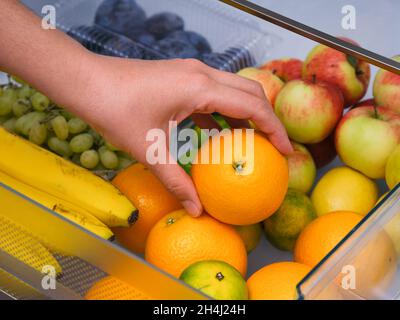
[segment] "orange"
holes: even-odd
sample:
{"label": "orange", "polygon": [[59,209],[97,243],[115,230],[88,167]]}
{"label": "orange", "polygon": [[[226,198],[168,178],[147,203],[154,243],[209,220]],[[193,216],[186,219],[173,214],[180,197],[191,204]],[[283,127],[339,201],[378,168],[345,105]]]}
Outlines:
{"label": "orange", "polygon": [[243,242],[239,235],[233,228],[214,219],[205,213],[196,219],[187,214],[185,210],[178,210],[164,216],[153,228],[148,237],[145,255],[146,260],[175,277],[179,277],[184,270],[193,263],[204,260],[219,260],[227,263],[235,267],[245,277],[247,266],[247,253]]}
{"label": "orange", "polygon": [[294,250],[294,259],[296,262],[303,263],[312,267],[316,266],[342,239],[361,221],[362,216],[353,212],[345,211],[335,211],[319,217],[307,225],[300,234],[296,242]]}
{"label": "orange", "polygon": [[247,282],[250,300],[292,300],[297,299],[297,292],[296,287],[299,282],[311,271],[310,267],[303,264],[292,262],[281,262],[275,263],[266,266],[256,272],[249,278]]}
{"label": "orange", "polygon": [[[204,144],[197,155],[196,162],[192,167],[192,177],[202,203],[206,211],[215,218],[225,223],[236,225],[246,225],[258,223],[266,219],[276,211],[282,203],[288,187],[288,167],[287,160],[278,151],[263,135],[258,133],[254,133],[254,144],[252,149],[251,143],[246,144],[246,134],[242,134],[242,138],[236,138],[231,130],[224,130]],[[220,163],[213,163],[214,155],[219,155]],[[204,156],[208,152],[208,156]]]}
{"label": "orange", "polygon": [[234,226],[235,229],[242,239],[245,245],[248,254],[255,249],[258,245],[260,241],[262,233],[262,229],[261,224],[257,223],[257,224],[238,226]]}
{"label": "orange", "polygon": [[140,291],[138,291],[130,285],[116,278],[111,276],[107,276],[94,284],[88,291],[85,296],[85,300],[142,300],[146,298]]}
{"label": "orange", "polygon": [[151,229],[161,217],[170,212],[180,209],[181,205],[178,200],[174,197],[152,173],[148,168],[141,164],[137,163],[125,169],[118,174],[112,182],[123,194],[127,196],[139,211],[138,219],[135,224],[128,228],[114,228],[113,230],[118,241],[127,248],[137,253],[144,253],[146,241],[148,235]]}
{"label": "orange", "polygon": [[[376,231],[370,232],[362,245],[352,249],[355,256],[348,255],[342,264],[354,268],[355,281],[356,285],[354,289],[349,290],[364,298],[376,299],[383,292],[387,291],[387,286],[391,284],[397,268],[397,259],[394,244],[385,231]],[[362,216],[352,212],[346,211],[336,211],[319,217],[308,225],[302,232],[297,240],[294,251],[294,258],[296,262],[303,263],[313,267],[321,261],[362,219]],[[336,282],[340,285],[347,274],[340,271],[336,278]],[[340,256],[340,248],[338,253]]]}

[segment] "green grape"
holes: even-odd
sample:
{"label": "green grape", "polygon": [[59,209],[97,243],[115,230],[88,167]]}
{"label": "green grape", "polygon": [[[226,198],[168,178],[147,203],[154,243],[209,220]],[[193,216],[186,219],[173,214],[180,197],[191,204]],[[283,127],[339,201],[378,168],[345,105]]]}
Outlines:
{"label": "green grape", "polygon": [[69,131],[71,134],[78,134],[84,132],[87,128],[87,124],[82,120],[78,118],[73,118],[68,121],[68,125]]}
{"label": "green grape", "polygon": [[13,118],[9,119],[3,123],[3,127],[8,131],[14,133],[15,131],[15,127],[17,119],[16,118]]}
{"label": "green grape", "polygon": [[8,98],[4,97],[5,96],[0,96],[0,116],[5,116],[11,113],[12,111],[12,105],[13,101]]}
{"label": "green grape", "polygon": [[59,106],[60,110],[60,114],[68,121],[73,118],[75,117],[72,113],[66,110],[64,110],[64,107]]}
{"label": "green grape", "polygon": [[118,170],[122,170],[128,167],[132,164],[134,163],[134,161],[126,158],[124,157],[118,157],[119,164],[118,166]]}
{"label": "green grape", "polygon": [[20,87],[17,92],[18,92],[18,98],[21,99],[28,99],[33,95],[34,91],[35,90],[26,85],[25,85],[21,87]]}
{"label": "green grape", "polygon": [[93,145],[94,140],[92,136],[93,135],[91,135],[87,133],[83,133],[76,136],[72,138],[70,142],[70,146],[71,150],[75,153],[81,153],[85,151],[90,149]]}
{"label": "green grape", "polygon": [[99,163],[99,154],[94,150],[87,150],[82,153],[80,157],[80,162],[82,166],[88,169],[93,169],[97,167]]}
{"label": "green grape", "polygon": [[12,111],[12,107],[17,98],[17,94],[15,89],[13,88],[9,88],[5,89],[0,97],[0,116],[5,116],[11,113]]}
{"label": "green grape", "polygon": [[119,158],[124,158],[130,160],[134,160],[131,155],[123,151],[117,151],[116,153]]}
{"label": "green grape", "polygon": [[48,139],[47,144],[50,150],[51,150],[61,156],[65,157],[69,157],[73,154],[72,150],[71,150],[68,142],[64,140],[60,140],[59,138],[53,136]]}
{"label": "green grape", "polygon": [[15,87],[7,87],[7,88],[3,90],[2,98],[3,97],[7,97],[13,100],[16,100],[18,97],[17,91]]}
{"label": "green grape", "polygon": [[68,138],[69,134],[69,129],[68,124],[66,120],[63,116],[59,115],[60,116],[57,116],[50,121],[51,127],[56,135],[60,140],[65,140]]}
{"label": "green grape", "polygon": [[118,167],[119,163],[118,157],[117,157],[116,153],[103,146],[98,151],[100,156],[100,160],[104,167],[108,169],[115,169]]}
{"label": "green grape", "polygon": [[12,110],[14,115],[18,118],[26,114],[31,110],[31,106],[29,100],[20,98],[21,99],[16,100],[12,106]]}
{"label": "green grape", "polygon": [[46,118],[46,114],[41,112],[30,112],[20,117],[17,121],[15,127],[16,132],[25,136],[28,137],[31,129],[34,124],[42,121]]}
{"label": "green grape", "polygon": [[119,149],[110,143],[106,141],[105,144],[106,147],[110,150],[115,152],[116,151],[120,151],[120,149]]}
{"label": "green grape", "polygon": [[94,139],[94,143],[99,146],[100,145],[102,144],[103,140],[103,139],[100,134],[97,133],[94,129],[90,128],[88,131],[88,133],[92,135]]}
{"label": "green grape", "polygon": [[29,140],[34,143],[38,145],[41,145],[45,143],[47,139],[47,127],[46,125],[39,122],[37,122],[33,124],[29,133]]}
{"label": "green grape", "polygon": [[5,116],[0,116],[0,125],[2,125],[8,120],[13,117],[12,116],[10,113],[9,115]]}
{"label": "green grape", "polygon": [[34,110],[39,111],[44,111],[48,108],[50,104],[50,100],[44,95],[39,92],[35,92],[31,97],[31,102],[34,109]]}

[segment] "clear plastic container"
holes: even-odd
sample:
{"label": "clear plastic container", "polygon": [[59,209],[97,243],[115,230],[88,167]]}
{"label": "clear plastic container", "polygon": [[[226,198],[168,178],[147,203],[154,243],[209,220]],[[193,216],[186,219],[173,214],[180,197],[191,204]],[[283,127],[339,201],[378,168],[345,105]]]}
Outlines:
{"label": "clear plastic container", "polygon": [[[0,246],[8,250],[0,250],[0,298],[2,292],[14,299],[83,299],[88,290],[97,282],[106,277],[111,276],[125,283],[122,287],[116,283],[107,284],[107,297],[117,297],[128,286],[131,293],[130,297],[137,299],[206,299],[204,295],[190,288],[180,281],[149,264],[141,258],[129,252],[118,245],[93,235],[77,225],[65,219],[58,214],[47,209],[36,202],[6,186],[0,183],[0,197],[2,204],[0,211],[0,222],[7,222],[6,227],[1,229]],[[56,259],[61,267],[61,271],[54,280],[53,284],[50,288],[50,278],[46,278],[48,268],[40,270],[34,269],[14,257],[25,255],[31,264],[42,265],[41,255],[29,255],[30,251],[37,252],[37,242],[46,247]],[[28,234],[31,239],[15,240],[21,238],[21,232]],[[48,263],[46,267],[56,267]]]}
{"label": "clear plastic container", "polygon": [[[278,38],[260,29],[258,23],[250,16],[217,1],[209,0],[171,0],[167,1],[149,0],[137,0],[138,5],[143,8],[148,18],[158,13],[169,12],[175,13],[184,19],[184,31],[193,31],[203,36],[210,44],[213,53],[200,54],[197,58],[218,69],[235,72],[243,68],[263,63],[267,58],[270,50],[278,40]],[[96,12],[102,0],[85,1],[81,0],[53,0],[48,2],[56,7],[58,27],[79,41],[92,51],[103,54],[132,58],[151,59],[164,59],[180,57],[166,51],[164,46],[158,44],[164,39],[159,39],[154,43],[140,42],[140,38],[135,35],[130,38],[118,34],[119,41],[114,41],[116,33],[95,23]],[[31,7],[39,12],[40,7],[36,4],[32,3]],[[24,1],[29,5],[32,1]]]}
{"label": "clear plastic container", "polygon": [[[179,299],[196,299],[204,296],[149,264],[141,257],[129,252],[116,244],[101,239],[63,218],[55,212],[49,211],[25,196],[14,191],[6,186],[0,185],[0,199],[7,199],[0,212],[12,220],[28,229],[33,236],[49,247],[63,268],[63,277],[57,280],[57,290],[43,290],[39,282],[43,275],[31,270],[0,250],[0,289],[17,298],[71,298],[80,299],[95,282],[108,275],[114,276],[134,287],[138,292],[138,298]],[[400,282],[399,261],[390,261],[389,268],[380,268],[375,264],[382,250],[382,246],[374,247],[383,234],[387,237],[388,230],[399,228],[392,234],[400,236],[400,184],[363,219],[361,223],[332,250],[298,285],[299,299],[399,299]],[[232,46],[244,45],[251,53],[257,63],[263,62],[274,37],[259,32],[247,16],[214,1],[197,1],[173,0],[163,1],[144,0],[139,1],[149,14],[167,10],[181,13],[190,24],[190,29],[197,31],[208,37],[214,50],[223,51]],[[84,1],[57,1],[58,23],[60,28],[70,33],[72,26],[90,25],[94,18],[95,11],[100,0]],[[292,259],[292,253],[281,251],[273,247],[263,238],[261,244],[249,256],[249,275],[265,265],[279,261],[288,261]],[[105,49],[99,35],[82,39],[89,42],[92,50]],[[364,272],[369,269],[375,277],[357,277],[358,271]],[[319,172],[320,175],[327,170],[341,164],[337,160]],[[393,245],[400,245],[400,240],[392,236]],[[201,11],[209,17],[205,20],[194,8]],[[162,52],[152,52],[159,57],[164,58]],[[102,30],[101,37],[108,37],[106,31]],[[122,51],[111,48],[118,56]],[[110,287],[109,291],[120,290],[116,287]],[[220,43],[218,37],[225,32]],[[355,283],[351,277],[355,273]]]}
{"label": "clear plastic container", "polygon": [[298,284],[298,294],[301,299],[349,299],[354,300],[371,299],[396,300],[400,299],[400,189],[400,184],[398,184],[345,238]]}

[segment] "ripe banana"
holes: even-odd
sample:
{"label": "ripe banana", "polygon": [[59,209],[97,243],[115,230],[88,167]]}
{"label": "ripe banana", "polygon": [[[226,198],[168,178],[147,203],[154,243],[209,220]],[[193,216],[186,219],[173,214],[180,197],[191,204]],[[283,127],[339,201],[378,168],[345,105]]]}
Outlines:
{"label": "ripe banana", "polygon": [[138,211],[128,199],[112,185],[88,171],[28,141],[8,132],[4,129],[0,127],[0,168],[10,176],[35,188],[61,199],[68,199],[68,201],[82,208],[84,208],[109,227],[128,226],[135,222],[137,218]]}
{"label": "ripe banana", "polygon": [[0,182],[1,182],[8,186],[32,199],[51,210],[55,211],[67,219],[77,224],[91,232],[107,240],[112,240],[114,236],[113,232],[108,227],[86,210],[68,202],[43,192],[15,179],[0,171]]}
{"label": "ripe banana", "polygon": [[51,266],[54,268],[57,275],[61,275],[62,268],[58,262],[46,247],[45,247],[20,226],[19,226],[4,216],[0,216],[0,250],[1,250],[40,272],[42,272],[43,266]]}

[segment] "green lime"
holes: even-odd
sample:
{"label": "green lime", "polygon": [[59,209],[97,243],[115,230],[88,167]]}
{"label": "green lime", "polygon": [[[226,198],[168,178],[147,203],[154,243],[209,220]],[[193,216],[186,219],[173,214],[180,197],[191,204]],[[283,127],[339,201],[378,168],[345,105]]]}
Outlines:
{"label": "green lime", "polygon": [[191,265],[182,272],[180,279],[192,287],[217,300],[247,300],[248,298],[247,286],[245,281],[239,272],[232,266],[222,261],[212,260],[203,260],[195,263]]}
{"label": "green lime", "polygon": [[301,231],[306,227],[306,225],[316,218],[316,212],[308,196],[302,192],[294,189],[289,189],[281,206],[271,217],[264,221],[264,229],[268,240],[276,247],[281,250],[292,251],[296,240]]}
{"label": "green lime", "polygon": [[249,253],[257,247],[259,243],[261,236],[262,232],[262,228],[260,223],[255,224],[239,226],[233,226],[237,232],[238,232],[244,243],[246,248],[247,253]]}

